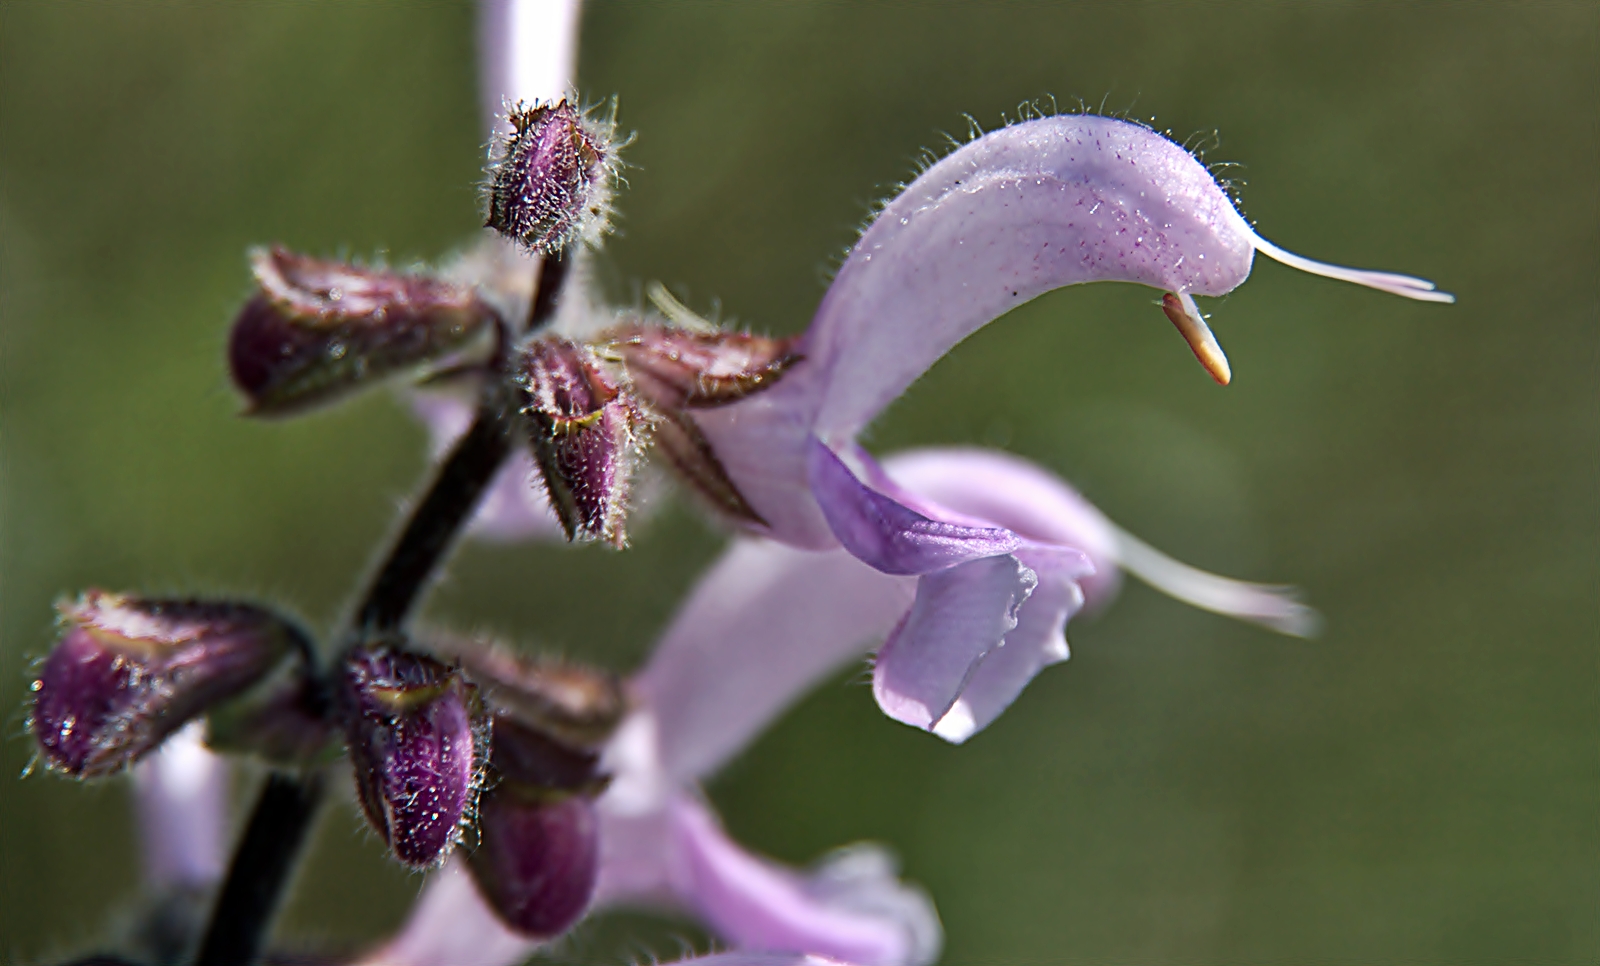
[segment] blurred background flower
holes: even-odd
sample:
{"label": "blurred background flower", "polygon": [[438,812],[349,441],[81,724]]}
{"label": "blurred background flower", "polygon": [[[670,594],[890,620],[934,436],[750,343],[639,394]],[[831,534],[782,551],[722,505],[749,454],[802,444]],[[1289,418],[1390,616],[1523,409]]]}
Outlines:
{"label": "blurred background flower", "polygon": [[[1187,608],[1135,584],[1100,621],[1072,625],[1073,662],[1037,681],[996,725],[958,749],[881,718],[858,668],[823,686],[714,781],[708,792],[741,843],[799,865],[843,841],[885,840],[935,897],[948,934],[944,961],[1592,961],[1600,953],[1597,710],[1596,300],[1600,15],[1594,6],[1163,5],[595,5],[586,10],[579,73],[586,97],[619,95],[621,128],[638,132],[600,282],[624,303],[657,278],[693,308],[779,334],[801,331],[857,225],[967,113],[991,128],[1035,97],[1129,113],[1200,147],[1240,186],[1242,210],[1299,252],[1433,278],[1462,300],[1448,312],[1260,263],[1251,284],[1209,308],[1234,366],[1233,386],[1215,387],[1138,286],[1079,286],[1041,297],[957,347],[868,432],[874,450],[961,442],[1003,446],[1063,475],[1121,524],[1185,560],[1229,575],[1300,583],[1327,619],[1324,636],[1306,644]],[[51,644],[54,597],[92,583],[158,594],[241,593],[279,599],[317,628],[332,627],[426,461],[425,434],[396,398],[379,392],[293,423],[240,421],[222,361],[228,323],[248,288],[247,246],[277,241],[311,254],[437,260],[475,235],[483,158],[469,5],[11,5],[0,44],[0,699],[20,709],[30,661]],[[467,546],[428,605],[427,619],[630,670],[722,541],[682,499],[666,496],[627,554],[538,543]],[[44,960],[131,903],[138,870],[127,781],[88,789],[39,774],[0,793],[0,957]],[[328,811],[279,933],[292,945],[355,948],[397,926],[422,881],[390,860],[351,802]],[[686,923],[613,914],[581,928],[559,955],[599,963],[670,957],[705,938]],[[32,749],[20,736],[0,748],[7,775],[20,774]]]}

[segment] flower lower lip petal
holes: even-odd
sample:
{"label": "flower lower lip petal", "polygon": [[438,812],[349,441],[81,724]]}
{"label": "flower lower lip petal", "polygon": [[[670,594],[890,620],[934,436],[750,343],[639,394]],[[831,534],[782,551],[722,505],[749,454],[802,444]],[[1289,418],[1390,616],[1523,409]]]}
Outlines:
{"label": "flower lower lip petal", "polygon": [[884,712],[898,721],[931,731],[952,708],[982,664],[1018,625],[1018,613],[1039,583],[1037,575],[1012,555],[1000,555],[967,562],[920,578],[915,603],[881,648],[874,665],[873,692]]}
{"label": "flower lower lip petal", "polygon": [[838,455],[814,437],[808,451],[808,474],[813,492],[835,536],[853,555],[887,574],[925,574],[979,558],[1009,553],[1022,544],[1018,535],[1002,528],[987,528],[932,519],[863,484]]}

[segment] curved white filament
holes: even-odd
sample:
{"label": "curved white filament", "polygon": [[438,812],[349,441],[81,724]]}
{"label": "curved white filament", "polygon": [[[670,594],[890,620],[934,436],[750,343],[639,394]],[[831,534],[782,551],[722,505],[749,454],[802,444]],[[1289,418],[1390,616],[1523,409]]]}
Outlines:
{"label": "curved white filament", "polygon": [[1300,602],[1296,588],[1235,580],[1195,568],[1176,560],[1113,525],[1117,561],[1122,568],[1163,593],[1201,609],[1251,622],[1287,635],[1305,638],[1315,636],[1320,630],[1321,618],[1316,610]]}
{"label": "curved white filament", "polygon": [[1435,284],[1427,280],[1393,273],[1356,269],[1319,262],[1293,253],[1279,247],[1252,232],[1257,251],[1283,264],[1316,275],[1349,282],[1411,299],[1440,303],[1455,303],[1455,295],[1437,290]]}

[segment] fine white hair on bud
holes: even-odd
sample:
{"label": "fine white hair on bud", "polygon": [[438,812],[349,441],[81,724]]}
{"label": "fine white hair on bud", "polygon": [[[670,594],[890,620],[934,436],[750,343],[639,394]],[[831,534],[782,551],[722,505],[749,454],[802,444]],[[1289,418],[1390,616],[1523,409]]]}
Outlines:
{"label": "fine white hair on bud", "polygon": [[613,183],[619,168],[618,153],[623,144],[615,137],[615,101],[605,113],[580,110],[569,97],[556,102],[517,106],[509,112],[510,134],[497,136],[491,148],[486,225],[533,252],[553,255],[578,242],[596,245],[611,229]]}

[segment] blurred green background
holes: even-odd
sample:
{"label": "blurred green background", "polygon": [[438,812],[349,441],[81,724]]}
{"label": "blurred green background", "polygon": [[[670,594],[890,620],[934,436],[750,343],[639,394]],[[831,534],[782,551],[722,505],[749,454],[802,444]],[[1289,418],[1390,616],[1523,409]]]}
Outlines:
{"label": "blurred green background", "polygon": [[[595,4],[587,10],[580,69],[586,97],[619,95],[622,127],[638,131],[603,283],[622,302],[659,278],[696,306],[775,332],[802,329],[868,207],[971,115],[990,128],[1041,96],[1133,114],[1236,163],[1245,212],[1276,242],[1319,259],[1421,274],[1460,294],[1456,307],[1426,306],[1261,264],[1249,285],[1208,307],[1237,377],[1225,391],[1206,378],[1143,289],[1110,284],[1061,290],[1022,308],[959,347],[878,422],[873,448],[972,441],[1008,447],[1068,476],[1124,526],[1183,559],[1233,575],[1301,583],[1328,618],[1324,637],[1304,644],[1198,612],[1133,585],[1101,620],[1073,626],[1074,660],[1041,676],[1004,718],[966,747],[953,748],[880,717],[855,671],[820,689],[709,788],[739,838],[789,862],[862,837],[890,842],[939,902],[950,963],[1591,963],[1600,960],[1600,712],[1597,483],[1597,114],[1600,8],[1591,3],[1494,5],[1244,4]],[[470,7],[444,4],[7,4],[0,9],[0,707],[21,708],[31,660],[50,646],[53,598],[89,584],[158,592],[242,592],[283,601],[319,628],[330,628],[425,468],[422,433],[384,391],[296,422],[244,422],[220,364],[229,315],[247,289],[246,246],[276,240],[310,252],[438,259],[473,237],[480,161]],[[675,503],[622,556],[592,548],[467,546],[430,602],[427,617],[630,668],[721,538]],[[124,788],[18,776],[31,754],[20,711],[8,711],[0,761],[0,959],[39,963],[78,947],[128,908],[136,867]],[[396,867],[343,804],[328,815],[280,933],[294,943],[352,947],[395,926],[421,881]],[[690,926],[656,922],[635,942],[616,921],[584,929],[559,957],[612,964],[677,954]]]}

